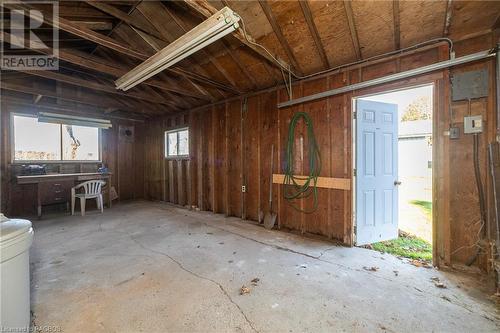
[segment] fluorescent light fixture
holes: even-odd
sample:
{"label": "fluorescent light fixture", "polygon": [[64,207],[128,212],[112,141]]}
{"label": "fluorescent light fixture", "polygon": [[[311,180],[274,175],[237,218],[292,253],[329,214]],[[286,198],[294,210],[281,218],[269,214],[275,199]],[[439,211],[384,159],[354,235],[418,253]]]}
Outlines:
{"label": "fluorescent light fixture", "polygon": [[173,42],[115,81],[116,89],[127,90],[155,75],[162,71],[223,37],[239,28],[239,23],[240,17],[229,8],[225,7],[197,26]]}
{"label": "fluorescent light fixture", "polygon": [[67,115],[51,113],[43,112],[38,112],[38,122],[59,124],[70,125],[82,126],[102,128],[107,129],[113,127],[109,120],[93,118],[82,117]]}

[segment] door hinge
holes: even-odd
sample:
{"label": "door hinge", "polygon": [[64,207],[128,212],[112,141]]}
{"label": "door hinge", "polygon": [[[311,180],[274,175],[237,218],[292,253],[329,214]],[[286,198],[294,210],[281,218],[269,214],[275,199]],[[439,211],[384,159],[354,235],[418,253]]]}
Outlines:
{"label": "door hinge", "polygon": [[354,225],[353,227],[353,231],[356,236],[357,234],[357,225]]}
{"label": "door hinge", "polygon": [[353,176],[357,176],[357,170],[355,169],[353,169]]}
{"label": "door hinge", "polygon": [[353,119],[357,119],[357,111],[353,111]]}

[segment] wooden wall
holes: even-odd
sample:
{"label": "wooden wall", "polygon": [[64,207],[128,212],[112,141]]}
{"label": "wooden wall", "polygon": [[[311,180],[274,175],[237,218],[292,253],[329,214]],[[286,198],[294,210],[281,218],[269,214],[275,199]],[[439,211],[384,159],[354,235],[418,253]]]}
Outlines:
{"label": "wooden wall", "polygon": [[[490,96],[473,103],[472,114],[483,114],[488,129],[481,136],[481,170],[489,200],[491,200],[489,178],[487,174],[487,142],[494,140],[496,130],[494,60],[492,59],[386,85],[336,96],[282,109],[277,108],[278,101],[288,100],[286,90],[279,88],[236,98],[185,113],[161,118],[146,124],[145,153],[146,158],[145,197],[151,200],[162,200],[203,210],[260,221],[268,208],[271,145],[275,145],[274,173],[283,173],[285,144],[290,120],[294,112],[305,111],[312,117],[322,158],[321,176],[352,179],[352,97],[429,83],[434,85],[434,181],[434,256],[436,265],[447,265],[464,262],[475,252],[473,235],[477,233],[478,225],[473,223],[479,218],[478,199],[473,173],[472,158],[472,137],[463,135],[457,140],[450,140],[446,133],[450,124],[449,78],[453,73],[486,67],[490,72]],[[352,191],[319,188],[319,207],[313,214],[300,213],[291,208],[283,198],[282,185],[273,184],[274,207],[280,228],[293,230],[307,234],[317,234],[352,246]],[[296,83],[293,87],[293,94],[295,98],[445,60],[448,55],[447,45],[423,49],[321,77]],[[166,160],[163,153],[164,130],[186,126],[190,127],[190,155],[188,159]],[[454,45],[458,56],[486,49],[495,45],[496,37],[490,34]],[[454,125],[463,127],[463,102],[451,103]],[[296,173],[307,173],[307,149],[296,161]],[[295,140],[306,140],[303,125],[299,125]],[[303,200],[301,207],[310,207],[311,200]],[[246,192],[242,194],[241,185],[246,185]],[[484,259],[481,266],[485,268]]]}
{"label": "wooden wall", "polygon": [[[144,136],[143,132],[144,123],[124,120],[112,120],[113,128],[106,130],[102,130],[102,161],[110,170],[113,174],[112,181],[120,200],[135,199],[143,198],[144,183]],[[1,140],[0,144],[1,158],[0,168],[1,176],[1,211],[8,216],[28,216],[36,213],[36,202],[34,194],[34,186],[26,185],[20,186],[16,184],[15,176],[19,173],[21,165],[11,163],[11,151],[10,116],[11,112],[33,114],[37,112],[37,108],[25,107],[3,103],[1,109]],[[95,172],[100,163],[47,163],[47,168],[52,172],[64,171],[68,172]],[[135,132],[133,141],[124,138],[119,132],[119,126],[132,126]]]}

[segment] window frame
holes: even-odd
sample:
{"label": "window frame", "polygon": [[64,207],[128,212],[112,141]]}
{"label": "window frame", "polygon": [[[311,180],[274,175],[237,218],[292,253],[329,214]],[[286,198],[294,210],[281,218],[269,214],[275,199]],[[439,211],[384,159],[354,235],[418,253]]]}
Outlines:
{"label": "window frame", "polygon": [[63,160],[63,139],[62,124],[58,124],[60,129],[60,140],[59,146],[60,149],[61,159],[57,160],[15,160],[15,133],[14,118],[15,116],[31,118],[37,118],[37,115],[33,114],[29,114],[16,112],[17,113],[12,112],[10,116],[10,134],[11,164],[26,164],[30,163],[35,164],[51,164],[76,163],[80,164],[89,163],[102,163],[102,133],[101,128],[98,128],[98,160]]}
{"label": "window frame", "polygon": [[[190,132],[189,127],[180,127],[182,128],[177,128],[165,131],[164,134],[164,155],[165,159],[176,160],[185,159],[189,159],[190,155]],[[186,129],[188,133],[187,138],[188,136],[188,153],[186,154],[169,155],[168,146],[168,134],[175,133],[177,133],[177,142],[179,142],[179,132],[185,131]],[[179,147],[179,145],[176,146]]]}

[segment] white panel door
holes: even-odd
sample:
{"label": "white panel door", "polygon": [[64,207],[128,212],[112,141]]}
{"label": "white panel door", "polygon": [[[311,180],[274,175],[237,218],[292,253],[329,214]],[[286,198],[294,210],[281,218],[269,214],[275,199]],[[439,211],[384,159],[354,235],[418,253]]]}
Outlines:
{"label": "white panel door", "polygon": [[398,142],[398,124],[397,105],[363,100],[357,100],[356,105],[357,114],[356,151],[356,244],[361,245],[398,238],[398,158],[397,154]]}

